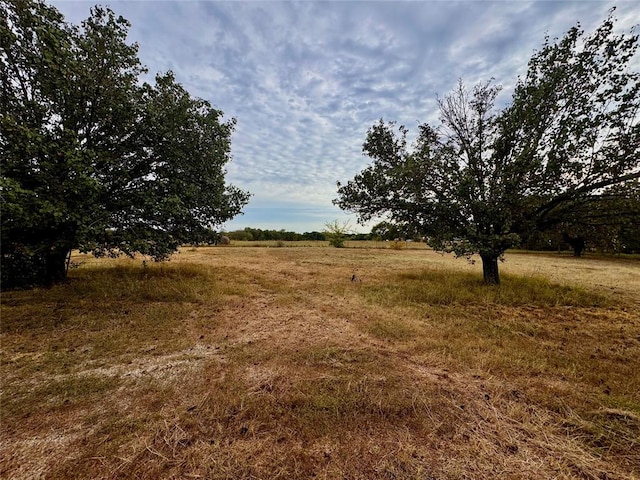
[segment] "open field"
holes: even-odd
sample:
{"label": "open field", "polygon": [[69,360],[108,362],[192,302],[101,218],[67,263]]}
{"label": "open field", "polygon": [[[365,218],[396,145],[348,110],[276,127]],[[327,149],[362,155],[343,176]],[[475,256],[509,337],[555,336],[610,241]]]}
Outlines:
{"label": "open field", "polygon": [[2,293],[0,477],[10,479],[45,478],[378,479],[636,479],[640,474],[640,262],[617,259],[579,259],[556,255],[507,253],[500,287],[481,286],[481,267],[416,246],[401,249],[288,246],[283,248],[231,247],[185,248],[168,263],[143,265],[141,260],[100,260],[76,254],[69,282],[56,288]]}

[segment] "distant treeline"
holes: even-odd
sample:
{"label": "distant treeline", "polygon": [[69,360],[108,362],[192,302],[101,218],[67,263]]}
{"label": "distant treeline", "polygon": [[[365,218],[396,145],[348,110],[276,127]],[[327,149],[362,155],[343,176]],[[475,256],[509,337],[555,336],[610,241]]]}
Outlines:
{"label": "distant treeline", "polygon": [[[524,235],[520,244],[516,248],[528,250],[547,251],[563,251],[575,249],[576,242],[585,250],[606,253],[640,253],[640,228],[634,224],[605,231],[597,230],[567,234],[562,228],[547,232],[534,232],[528,235]],[[265,230],[247,227],[242,230],[227,232],[222,234],[233,240],[240,241],[328,241],[326,233],[316,231],[301,233],[282,230]],[[382,223],[373,227],[372,232],[364,233],[344,234],[345,240],[356,241],[360,240],[371,241],[383,241],[406,240],[420,242],[425,240],[415,233],[405,232],[399,228],[387,223]]]}
{"label": "distant treeline", "polygon": [[[267,241],[271,240],[280,241],[327,241],[325,233],[316,231],[310,232],[306,232],[301,234],[296,232],[282,230],[265,230],[247,227],[246,229],[228,232],[224,234],[232,240],[259,241]],[[345,237],[349,240],[374,240],[374,235],[367,233],[362,234],[346,234]]]}

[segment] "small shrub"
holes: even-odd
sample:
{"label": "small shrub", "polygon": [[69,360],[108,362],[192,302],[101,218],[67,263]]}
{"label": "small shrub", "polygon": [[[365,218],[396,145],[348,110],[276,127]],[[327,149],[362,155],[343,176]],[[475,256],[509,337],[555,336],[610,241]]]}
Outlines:
{"label": "small shrub", "polygon": [[401,250],[405,249],[406,245],[406,242],[400,240],[396,240],[392,242],[391,242],[389,246],[389,248],[393,249],[394,250]]}
{"label": "small shrub", "polygon": [[335,238],[330,238],[329,240],[329,244],[334,247],[337,248],[344,248],[345,244],[345,240],[346,239],[337,237]]}
{"label": "small shrub", "polygon": [[325,223],[326,230],[323,232],[330,245],[336,248],[344,248],[346,239],[346,235],[349,233],[350,229],[348,222],[340,224],[336,219],[332,222]]}

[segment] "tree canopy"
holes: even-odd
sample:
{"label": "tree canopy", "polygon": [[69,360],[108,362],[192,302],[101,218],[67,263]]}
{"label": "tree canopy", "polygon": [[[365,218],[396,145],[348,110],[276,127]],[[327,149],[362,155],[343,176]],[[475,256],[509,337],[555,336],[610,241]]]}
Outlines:
{"label": "tree canopy", "polygon": [[225,164],[231,160],[230,147],[236,119],[224,120],[223,113],[204,100],[191,97],[170,72],[156,76],[154,84],[143,82],[146,71],[138,59],[137,45],[126,42],[130,23],[107,8],[93,7],[90,17],[79,26],[68,24],[56,9],[37,0],[3,0],[0,4],[0,80],[2,84],[0,125],[2,245],[2,287],[52,283],[65,279],[68,253],[75,248],[101,256],[142,253],[160,261],[168,256],[183,242],[193,242],[210,233],[211,229],[234,217],[248,201],[249,194],[225,183]]}
{"label": "tree canopy", "polygon": [[[439,102],[441,125],[420,124],[416,142],[411,149],[407,145],[407,128],[381,120],[369,129],[363,147],[364,154],[374,162],[346,184],[338,183],[338,197],[333,203],[357,214],[360,222],[381,216],[401,226],[413,227],[427,237],[427,242],[436,249],[468,257],[478,253],[482,259],[485,284],[499,283],[498,261],[507,248],[517,245],[523,232],[552,228],[573,216],[585,205],[624,192],[640,175],[640,73],[631,69],[638,44],[638,35],[614,33],[615,20],[611,14],[592,34],[586,35],[577,25],[556,41],[546,38],[542,48],[532,54],[525,77],[518,80],[510,104],[501,110],[494,105],[501,88],[490,81],[475,86],[470,93],[462,82]],[[638,218],[637,212],[615,209],[616,202],[610,202],[610,218]]]}

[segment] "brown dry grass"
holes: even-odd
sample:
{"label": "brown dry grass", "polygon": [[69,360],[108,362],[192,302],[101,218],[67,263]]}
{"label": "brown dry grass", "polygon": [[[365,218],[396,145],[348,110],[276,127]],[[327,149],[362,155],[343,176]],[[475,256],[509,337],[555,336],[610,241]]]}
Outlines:
{"label": "brown dry grass", "polygon": [[141,260],[97,260],[78,254],[70,283],[47,290],[2,293],[2,312],[0,474],[3,478],[167,478],[260,479],[283,478],[368,479],[548,478],[629,479],[640,477],[640,351],[640,263],[613,259],[576,259],[555,255],[507,254],[502,287],[479,286],[481,267],[422,249],[338,249],[289,245],[285,248],[186,248],[168,264],[142,266]]}

